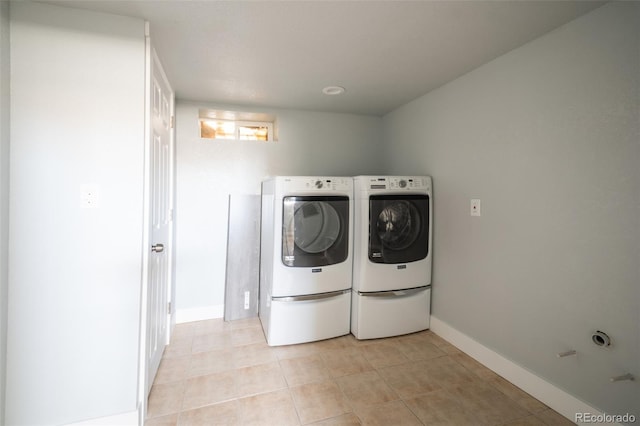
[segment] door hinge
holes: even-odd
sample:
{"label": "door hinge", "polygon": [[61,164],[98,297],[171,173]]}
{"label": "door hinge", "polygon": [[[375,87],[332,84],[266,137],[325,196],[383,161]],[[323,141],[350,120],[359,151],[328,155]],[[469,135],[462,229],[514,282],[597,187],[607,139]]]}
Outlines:
{"label": "door hinge", "polygon": [[172,128],[173,129],[175,125],[175,116],[172,115],[170,119],[170,128]]}
{"label": "door hinge", "polygon": [[168,315],[171,315],[171,302],[168,302]]}

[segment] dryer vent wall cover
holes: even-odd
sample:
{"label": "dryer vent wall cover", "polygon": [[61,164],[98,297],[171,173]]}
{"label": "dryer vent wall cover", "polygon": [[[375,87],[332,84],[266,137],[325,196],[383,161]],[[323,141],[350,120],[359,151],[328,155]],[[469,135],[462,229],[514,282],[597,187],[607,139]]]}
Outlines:
{"label": "dryer vent wall cover", "polygon": [[604,347],[608,347],[611,346],[611,340],[607,334],[601,331],[597,331],[593,333],[592,337],[592,341],[598,346]]}

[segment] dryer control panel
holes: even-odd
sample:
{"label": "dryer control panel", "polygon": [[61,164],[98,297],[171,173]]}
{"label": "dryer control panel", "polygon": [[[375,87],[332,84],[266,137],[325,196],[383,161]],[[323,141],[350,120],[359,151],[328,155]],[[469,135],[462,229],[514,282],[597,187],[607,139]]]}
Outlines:
{"label": "dryer control panel", "polygon": [[309,191],[350,191],[353,185],[351,178],[343,177],[312,177],[308,176],[306,177],[285,177],[283,182],[288,192],[289,191],[302,191],[300,190]]}

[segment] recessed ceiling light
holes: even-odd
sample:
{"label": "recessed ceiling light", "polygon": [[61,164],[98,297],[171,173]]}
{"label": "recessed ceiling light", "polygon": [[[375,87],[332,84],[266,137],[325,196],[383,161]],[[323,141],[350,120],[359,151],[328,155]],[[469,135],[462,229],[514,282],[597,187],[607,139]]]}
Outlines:
{"label": "recessed ceiling light", "polygon": [[326,95],[339,95],[345,93],[346,89],[344,87],[336,86],[328,86],[324,88],[323,87],[322,92]]}

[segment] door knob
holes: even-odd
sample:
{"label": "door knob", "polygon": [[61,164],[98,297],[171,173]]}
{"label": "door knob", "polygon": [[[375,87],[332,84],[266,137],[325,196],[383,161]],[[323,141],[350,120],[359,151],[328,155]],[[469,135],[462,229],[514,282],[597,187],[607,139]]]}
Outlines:
{"label": "door knob", "polygon": [[151,251],[157,253],[163,252],[164,248],[164,245],[162,244],[156,244],[151,247]]}

